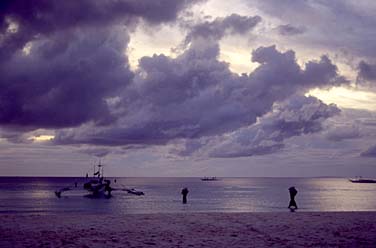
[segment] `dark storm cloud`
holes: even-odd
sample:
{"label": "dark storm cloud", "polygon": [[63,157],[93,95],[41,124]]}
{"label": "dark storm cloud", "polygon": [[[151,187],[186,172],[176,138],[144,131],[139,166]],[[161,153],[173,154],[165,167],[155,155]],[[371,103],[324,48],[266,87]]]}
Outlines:
{"label": "dark storm cloud", "polygon": [[264,144],[252,146],[239,146],[234,148],[232,143],[232,147],[226,146],[218,148],[209,153],[209,156],[213,158],[229,158],[244,157],[248,157],[260,155],[265,155],[275,153],[280,151],[284,148],[284,144],[280,143],[276,143],[274,142],[271,144]]}
{"label": "dark storm cloud", "polygon": [[1,130],[0,131],[0,136],[10,142],[15,143],[32,143],[32,140],[29,139],[29,140],[22,134],[28,130],[23,129],[21,130],[7,129],[3,129]]}
{"label": "dark storm cloud", "polygon": [[253,53],[252,59],[261,65],[251,73],[240,75],[231,72],[228,64],[218,61],[219,49],[217,43],[208,42],[204,39],[198,39],[193,42],[188,50],[176,58],[171,58],[164,55],[145,57],[140,60],[140,69],[131,85],[127,88],[127,92],[117,110],[122,113],[122,118],[112,127],[106,127],[92,131],[86,128],[59,132],[56,139],[57,143],[82,143],[108,145],[145,144],[165,144],[175,139],[192,139],[204,137],[211,137],[246,127],[256,122],[256,119],[270,111],[276,102],[284,100],[297,93],[303,93],[310,88],[332,86],[347,82],[338,75],[336,66],[324,55],[319,61],[309,61],[303,70],[296,62],[294,51],[280,52],[274,46],[257,48]]}
{"label": "dark storm cloud", "polygon": [[362,61],[359,63],[358,72],[358,80],[361,84],[363,83],[372,82],[370,81],[375,82],[376,80],[376,64],[366,63],[368,62]]}
{"label": "dark storm cloud", "polygon": [[[341,114],[332,119],[325,124],[326,129],[322,137],[326,139],[330,142],[330,146],[341,146],[345,147],[347,145],[354,147],[354,148],[362,144],[368,144],[373,141],[376,133],[376,119],[375,112],[371,110],[353,109],[347,109],[343,108],[345,109],[341,109]],[[334,144],[333,141],[337,143],[338,144]]]}
{"label": "dark storm cloud", "polygon": [[359,138],[361,137],[361,133],[359,127],[357,126],[352,125],[350,126],[345,126],[341,125],[343,126],[335,126],[328,130],[326,134],[326,138],[332,141],[338,142],[341,141],[348,139],[354,139]]}
{"label": "dark storm cloud", "polygon": [[[29,6],[34,14],[18,12],[19,8],[12,4],[4,7],[7,14],[3,16],[3,41],[1,45],[9,53],[1,55],[5,59],[0,68],[0,124],[9,127],[25,127],[29,129],[46,128],[58,128],[54,144],[82,144],[108,146],[143,147],[153,145],[164,145],[177,140],[197,140],[198,143],[187,142],[187,147],[193,152],[217,137],[243,129],[247,129],[272,110],[275,105],[285,101],[295,94],[302,94],[311,88],[336,86],[348,82],[337,73],[337,68],[326,55],[317,60],[309,61],[302,67],[297,64],[294,50],[280,52],[275,46],[259,47],[252,52],[252,61],[260,64],[252,73],[239,75],[230,71],[229,64],[219,60],[219,40],[226,35],[245,34],[253,29],[261,20],[259,16],[249,17],[234,15],[190,27],[186,40],[186,50],[175,58],[162,55],[141,58],[137,72],[130,71],[127,58],[124,54],[129,40],[127,27],[133,23],[135,17],[141,17],[154,24],[173,19],[178,11],[189,2],[174,0],[160,19],[157,10],[171,1],[155,1],[149,6],[143,1],[82,1],[77,5],[68,2],[63,4],[60,11],[55,9],[57,5],[53,0]],[[292,122],[274,121],[263,127],[264,136],[257,145],[245,146],[247,150],[233,149],[224,156],[243,156],[272,153],[281,149],[285,138],[321,130],[320,121],[331,116],[328,105],[323,106],[312,100],[304,100],[296,108],[309,118]],[[81,4],[88,5],[89,11],[80,15]],[[108,9],[115,8],[114,13],[106,19]],[[273,130],[279,130],[276,137],[266,133]],[[19,25],[14,31],[9,31],[9,25]],[[123,10],[118,4],[129,6]],[[309,116],[310,105],[314,116]],[[99,10],[97,18],[90,19]],[[12,39],[18,40],[13,48]],[[67,18],[71,11],[73,20]],[[95,154],[97,150],[87,150]],[[16,140],[17,133],[11,137]],[[287,114],[287,110],[278,112]],[[103,154],[101,148],[97,154]],[[316,104],[321,109],[315,110]],[[199,139],[206,139],[202,144]]]}
{"label": "dark storm cloud", "polygon": [[284,25],[281,25],[277,27],[277,30],[280,35],[286,36],[290,36],[302,34],[305,32],[305,28],[301,26],[300,27],[296,27],[292,25],[288,24]]}
{"label": "dark storm cloud", "polygon": [[244,34],[252,30],[262,20],[260,16],[241,16],[237,14],[233,14],[224,18],[217,18],[213,21],[207,21],[203,23],[196,25],[192,27],[190,32],[187,36],[185,42],[187,44],[196,38],[202,37],[206,38],[218,39],[222,38],[226,34],[232,35],[235,34]]}
{"label": "dark storm cloud", "polygon": [[175,0],[164,0],[154,1],[140,0],[108,1],[82,0],[78,1],[30,0],[0,1],[0,125],[21,129],[21,127],[28,129],[72,127],[91,121],[98,125],[107,125],[117,118],[109,109],[113,97],[132,80],[133,74],[129,69],[128,60],[125,53],[129,39],[127,30],[139,17],[153,24],[174,20],[181,9],[197,1]]}
{"label": "dark storm cloud", "polygon": [[[314,0],[307,1],[297,0],[270,0],[266,1],[262,0],[243,0],[253,8],[257,8],[274,19],[276,18],[284,23],[288,23],[294,26],[300,25],[308,28],[304,35],[297,37],[298,44],[304,44],[310,48],[314,47],[333,52],[345,51],[353,56],[375,57],[376,53],[376,17],[374,14],[376,10],[376,1],[330,0],[332,1]],[[267,19],[266,15],[263,19]]]}
{"label": "dark storm cloud", "polygon": [[[4,36],[0,48],[0,59],[6,59],[10,56],[17,50],[21,49],[28,42],[37,38],[41,35],[48,35],[55,32],[60,32],[70,28],[91,26],[102,27],[111,24],[129,24],[139,17],[152,23],[159,23],[174,20],[178,12],[188,5],[196,3],[198,1],[178,0],[157,0],[153,1],[143,0],[87,0],[69,1],[47,0],[3,0],[0,4],[0,33]],[[18,24],[18,31],[13,33],[7,32],[7,28],[11,22]]]}
{"label": "dark storm cloud", "polygon": [[113,118],[108,109],[105,98],[114,95],[115,91],[129,82],[133,75],[128,68],[128,63],[124,53],[127,43],[127,36],[119,37],[106,30],[79,30],[70,32],[57,33],[46,39],[35,41],[29,55],[18,54],[0,67],[0,72],[2,76],[0,80],[0,121],[1,125],[26,126],[38,128],[43,127],[60,127],[75,126],[91,120],[101,124],[105,124],[111,122]]}
{"label": "dark storm cloud", "polygon": [[319,132],[323,130],[323,121],[338,114],[341,111],[334,105],[326,105],[319,100],[313,97],[296,96],[291,98],[279,106],[271,113],[266,115],[259,120],[257,124],[251,126],[237,131],[232,134],[217,145],[209,144],[215,148],[209,152],[209,156],[214,157],[229,157],[250,156],[267,154],[276,152],[284,147],[283,141],[290,137]]}
{"label": "dark storm cloud", "polygon": [[361,156],[366,157],[376,157],[376,145],[369,147],[367,150],[361,153]]}
{"label": "dark storm cloud", "polygon": [[91,147],[93,148],[87,148],[79,149],[78,151],[82,153],[89,154],[87,155],[95,156],[101,158],[106,156],[112,152],[109,148]]}
{"label": "dark storm cloud", "polygon": [[362,120],[362,124],[366,126],[376,126],[376,119],[364,119],[366,120]]}

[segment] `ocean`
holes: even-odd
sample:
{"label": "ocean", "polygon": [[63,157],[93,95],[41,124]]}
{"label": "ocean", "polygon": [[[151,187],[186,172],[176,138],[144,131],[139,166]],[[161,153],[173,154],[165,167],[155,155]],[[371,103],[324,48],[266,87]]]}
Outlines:
{"label": "ocean", "polygon": [[[295,186],[298,191],[296,201],[299,207],[298,211],[376,211],[376,184],[357,184],[349,182],[346,178],[221,178],[217,181],[202,181],[198,178],[116,178],[116,184],[111,177],[111,186],[118,189],[127,188],[133,188],[145,192],[144,196],[138,196],[119,190],[114,190],[111,198],[91,198],[83,188],[84,178],[18,177],[0,177],[0,213],[36,213],[40,214],[72,212],[77,213],[119,214],[162,213],[193,212],[283,212],[288,211],[289,196],[288,187]],[[185,187],[189,188],[188,204],[182,204],[181,189]],[[54,191],[64,187],[70,187],[74,190],[63,192],[61,199],[55,196]],[[75,188],[75,181],[79,185]]]}

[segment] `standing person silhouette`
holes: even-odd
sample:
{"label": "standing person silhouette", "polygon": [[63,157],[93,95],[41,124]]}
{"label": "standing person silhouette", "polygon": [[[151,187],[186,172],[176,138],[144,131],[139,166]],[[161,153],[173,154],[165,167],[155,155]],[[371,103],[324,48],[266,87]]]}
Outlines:
{"label": "standing person silhouette", "polygon": [[293,210],[298,209],[295,199],[295,195],[296,196],[298,192],[295,188],[296,187],[291,187],[287,190],[289,190],[290,198],[290,200],[288,208],[292,211],[295,211]]}
{"label": "standing person silhouette", "polygon": [[183,198],[182,203],[185,204],[187,203],[187,196],[189,192],[187,188],[183,188],[181,192],[181,193],[183,196]]}

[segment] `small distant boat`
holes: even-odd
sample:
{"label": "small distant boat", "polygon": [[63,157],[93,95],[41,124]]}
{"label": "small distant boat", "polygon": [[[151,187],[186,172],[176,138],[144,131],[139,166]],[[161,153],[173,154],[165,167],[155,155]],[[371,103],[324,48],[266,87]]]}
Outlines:
{"label": "small distant boat", "polygon": [[200,179],[203,181],[215,181],[219,180],[215,177],[205,177]]}
{"label": "small distant boat", "polygon": [[136,190],[133,188],[131,189],[125,189],[125,191],[126,191],[130,194],[138,195],[139,196],[143,195],[145,194],[141,191]]}
{"label": "small distant boat", "polygon": [[376,183],[376,179],[372,179],[366,178],[359,177],[355,178],[350,178],[349,181],[353,183]]}

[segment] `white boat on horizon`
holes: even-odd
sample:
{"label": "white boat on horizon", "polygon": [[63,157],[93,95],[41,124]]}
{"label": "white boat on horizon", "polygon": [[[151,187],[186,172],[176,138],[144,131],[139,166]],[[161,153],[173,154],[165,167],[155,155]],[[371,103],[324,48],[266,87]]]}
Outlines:
{"label": "white boat on horizon", "polygon": [[218,180],[217,177],[204,177],[200,179],[203,181],[217,181]]}
{"label": "white boat on horizon", "polygon": [[359,177],[355,177],[357,178],[350,178],[349,181],[353,183],[376,183],[376,179],[365,178]]}

